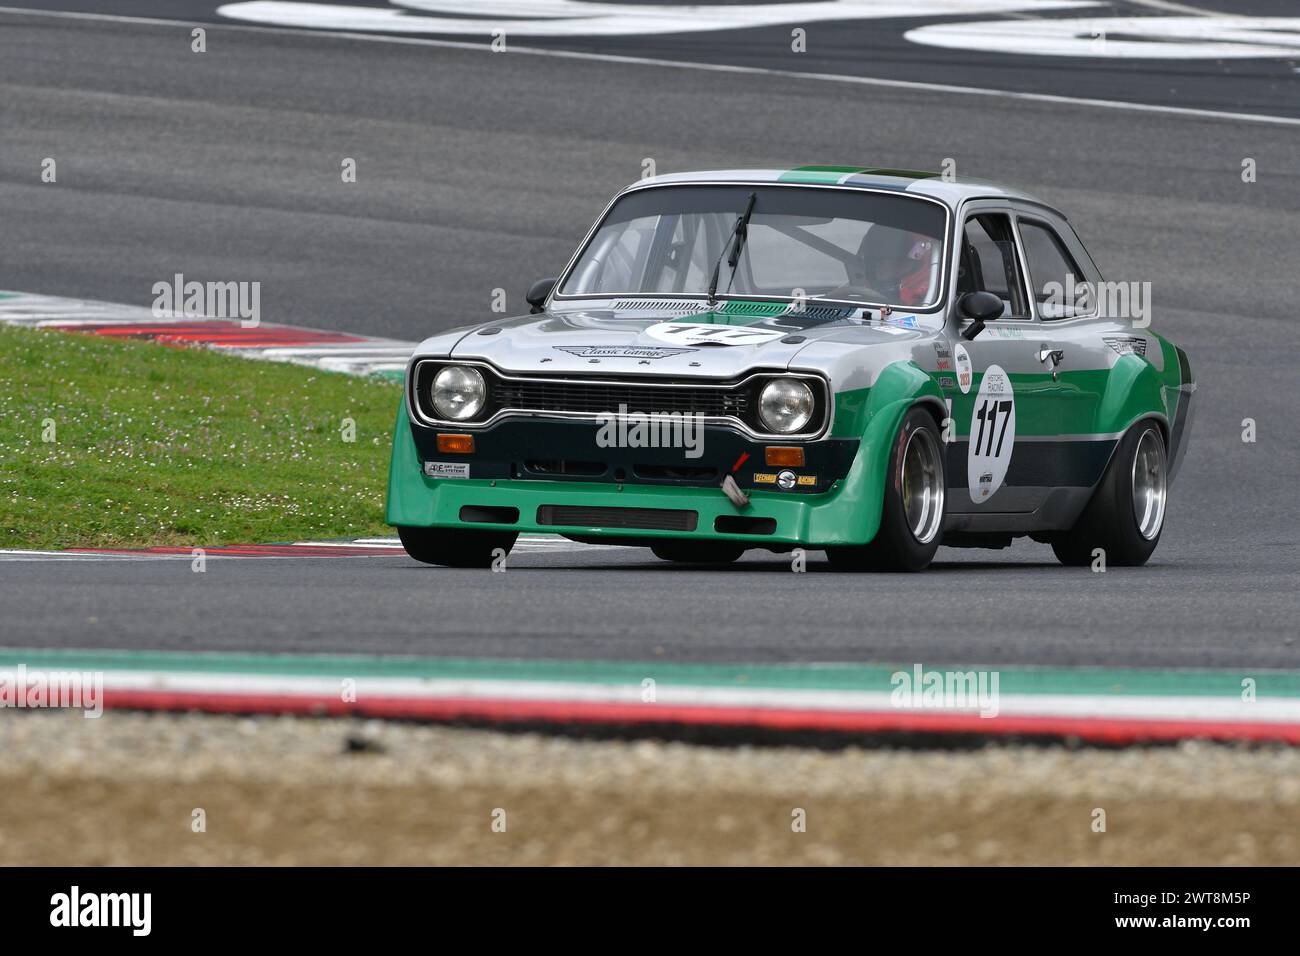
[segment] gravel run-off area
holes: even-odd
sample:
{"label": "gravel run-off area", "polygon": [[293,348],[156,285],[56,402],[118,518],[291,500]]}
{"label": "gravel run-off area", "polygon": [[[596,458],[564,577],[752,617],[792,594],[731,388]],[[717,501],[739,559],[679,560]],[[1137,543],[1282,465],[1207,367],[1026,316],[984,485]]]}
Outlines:
{"label": "gravel run-off area", "polygon": [[0,715],[0,769],[5,797],[0,815],[0,864],[84,865],[225,864],[1059,864],[1300,864],[1300,749],[1188,743],[1177,746],[1104,750],[1063,746],[993,745],[979,749],[724,747],[677,742],[602,740],[438,726],[335,719],[238,717],[107,712],[97,720],[72,712],[8,711]]}

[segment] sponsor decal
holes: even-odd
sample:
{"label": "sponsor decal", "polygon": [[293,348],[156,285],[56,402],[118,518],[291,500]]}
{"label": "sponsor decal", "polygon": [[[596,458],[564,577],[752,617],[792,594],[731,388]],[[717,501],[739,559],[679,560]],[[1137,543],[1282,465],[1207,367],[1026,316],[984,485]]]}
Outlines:
{"label": "sponsor decal", "polygon": [[951,358],[951,352],[945,343],[941,342],[934,342],[933,345],[937,358],[942,359],[947,359]]}
{"label": "sponsor decal", "polygon": [[903,315],[905,316],[890,317],[889,321],[899,325],[905,328],[914,329],[918,327],[918,318],[914,315]]}
{"label": "sponsor decal", "polygon": [[802,487],[815,486],[817,481],[816,475],[800,475],[798,477],[797,484]]}
{"label": "sponsor decal", "polygon": [[639,346],[553,346],[553,348],[580,357],[593,357],[655,359],[697,351],[690,348],[674,348]]}
{"label": "sponsor decal", "polygon": [[968,490],[973,502],[983,503],[999,490],[1005,479],[1015,442],[1015,404],[1013,388],[1009,376],[998,365],[991,365],[984,374],[979,392],[974,402],[969,433],[968,462]]}
{"label": "sponsor decal", "polygon": [[788,330],[782,329],[760,328],[751,326],[733,326],[702,323],[666,322],[650,326],[645,330],[645,334],[652,338],[675,345],[714,346],[760,345],[777,339],[787,334]]}
{"label": "sponsor decal", "polygon": [[1145,356],[1148,341],[1143,337],[1131,336],[1106,336],[1102,339],[1108,347],[1119,355],[1134,353]]}
{"label": "sponsor decal", "polygon": [[956,379],[951,376],[943,375],[945,376],[939,376],[938,381],[940,388],[945,389],[953,389],[957,387]]}
{"label": "sponsor decal", "polygon": [[441,479],[468,479],[470,475],[470,464],[461,462],[440,462],[430,461],[424,463],[424,473],[426,477]]}
{"label": "sponsor decal", "polygon": [[947,371],[951,369],[951,361],[948,359],[937,359],[937,370],[942,371]]}
{"label": "sponsor decal", "polygon": [[755,473],[753,477],[754,484],[775,484],[777,480],[777,475],[774,473]]}
{"label": "sponsor decal", "polygon": [[963,345],[957,344],[955,348],[954,361],[957,374],[957,383],[962,394],[968,394],[970,390],[973,380],[972,362],[967,351]]}
{"label": "sponsor decal", "polygon": [[783,470],[776,475],[776,485],[783,490],[790,490],[797,486],[797,477],[794,472],[787,470]]}

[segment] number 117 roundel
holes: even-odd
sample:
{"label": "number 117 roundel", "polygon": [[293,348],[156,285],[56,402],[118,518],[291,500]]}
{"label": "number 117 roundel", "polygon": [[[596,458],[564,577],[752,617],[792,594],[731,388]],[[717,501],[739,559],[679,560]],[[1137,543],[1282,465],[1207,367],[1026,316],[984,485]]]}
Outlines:
{"label": "number 117 roundel", "polygon": [[1163,530],[1168,494],[1186,448],[1195,387],[1186,353],[1152,330],[1144,287],[1106,282],[1063,213],[1015,189],[904,170],[813,166],[791,169],[673,174],[636,182],[612,200],[557,278],[538,280],[527,292],[531,313],[436,334],[420,344],[410,360],[393,445],[386,515],[411,557],[433,565],[486,567],[505,558],[521,532],[558,534],[575,541],[645,547],[664,560],[698,565],[734,561],[747,549],[822,550],[836,569],[924,569],[940,546],[1003,548],[1022,536],[1050,544],[1063,564],[1142,565],[1154,551]]}

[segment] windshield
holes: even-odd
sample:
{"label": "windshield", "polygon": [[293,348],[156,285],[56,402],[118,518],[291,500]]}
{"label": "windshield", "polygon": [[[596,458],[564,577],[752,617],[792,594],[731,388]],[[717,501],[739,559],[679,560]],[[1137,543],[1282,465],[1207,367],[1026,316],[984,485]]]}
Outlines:
{"label": "windshield", "polygon": [[[946,212],[938,203],[913,197],[846,190],[769,186],[682,186],[638,190],[619,198],[592,237],[560,289],[560,295],[707,295],[713,271],[721,260],[718,295],[829,299],[865,304],[926,308],[939,303]],[[724,258],[751,193],[756,196],[741,253],[733,270]]]}

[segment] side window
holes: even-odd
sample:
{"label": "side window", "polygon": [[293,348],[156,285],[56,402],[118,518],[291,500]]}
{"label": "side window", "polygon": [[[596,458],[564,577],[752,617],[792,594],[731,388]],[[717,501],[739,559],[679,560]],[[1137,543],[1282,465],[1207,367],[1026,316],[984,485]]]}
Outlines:
{"label": "side window", "polygon": [[1026,264],[1039,314],[1045,320],[1063,319],[1086,314],[1092,311],[1085,275],[1079,268],[1055,232],[1045,225],[1020,219],[1020,232],[1026,258]]}
{"label": "side window", "polygon": [[1010,220],[1007,215],[999,213],[985,213],[968,218],[964,227],[957,286],[958,295],[979,291],[988,291],[1000,297],[1004,303],[1003,318],[1029,319],[1030,314]]}

